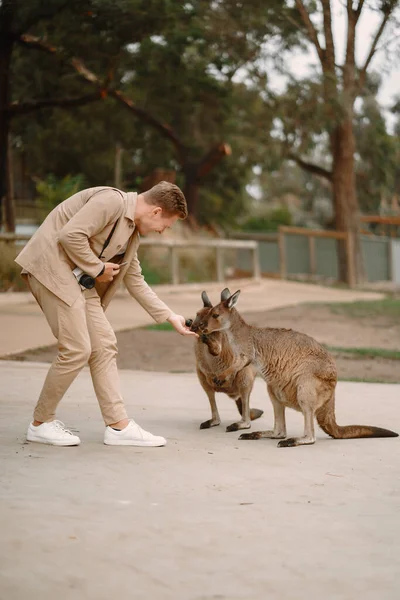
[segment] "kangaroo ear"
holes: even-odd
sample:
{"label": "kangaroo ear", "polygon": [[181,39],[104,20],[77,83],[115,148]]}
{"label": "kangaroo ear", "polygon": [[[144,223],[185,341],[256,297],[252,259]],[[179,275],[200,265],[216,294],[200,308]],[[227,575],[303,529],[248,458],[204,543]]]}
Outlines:
{"label": "kangaroo ear", "polygon": [[230,289],[226,288],[221,292],[221,302],[223,302],[228,299],[231,295]]}
{"label": "kangaroo ear", "polygon": [[239,290],[238,290],[231,296],[226,300],[225,305],[229,310],[235,306],[237,302],[241,291]]}
{"label": "kangaroo ear", "polygon": [[206,307],[211,308],[212,306],[212,304],[208,297],[207,293],[204,290],[201,295],[201,297],[205,308]]}

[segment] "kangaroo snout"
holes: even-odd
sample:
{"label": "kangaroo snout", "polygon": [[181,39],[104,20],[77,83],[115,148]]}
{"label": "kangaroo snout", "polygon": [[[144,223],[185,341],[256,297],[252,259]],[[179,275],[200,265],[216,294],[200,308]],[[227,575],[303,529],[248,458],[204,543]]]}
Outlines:
{"label": "kangaroo snout", "polygon": [[185,325],[190,328],[191,331],[195,332],[206,333],[204,330],[204,323],[200,322],[197,321],[197,319],[193,320],[189,318],[185,320]]}
{"label": "kangaroo snout", "polygon": [[207,328],[204,324],[200,323],[200,324],[193,323],[191,326],[191,331],[193,331],[197,333],[207,334],[208,333],[208,329]]}
{"label": "kangaroo snout", "polygon": [[187,326],[190,327],[191,331],[198,333],[207,333],[207,324],[204,319],[200,316],[195,316],[197,317],[193,320],[191,319],[187,319],[186,322]]}

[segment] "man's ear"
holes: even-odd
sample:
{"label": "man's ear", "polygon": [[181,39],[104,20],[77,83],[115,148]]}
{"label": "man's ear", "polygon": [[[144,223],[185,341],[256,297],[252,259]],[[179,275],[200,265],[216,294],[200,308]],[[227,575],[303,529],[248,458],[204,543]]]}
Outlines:
{"label": "man's ear", "polygon": [[154,216],[159,215],[161,215],[162,211],[162,208],[158,206],[157,206],[153,208],[152,212]]}

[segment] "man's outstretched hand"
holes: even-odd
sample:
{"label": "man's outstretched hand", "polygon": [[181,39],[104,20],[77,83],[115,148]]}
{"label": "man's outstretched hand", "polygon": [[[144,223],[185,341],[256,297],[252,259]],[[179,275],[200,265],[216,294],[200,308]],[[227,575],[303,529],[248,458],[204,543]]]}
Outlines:
{"label": "man's outstretched hand", "polygon": [[179,315],[173,313],[169,318],[168,320],[174,328],[179,334],[184,335],[193,336],[197,338],[198,336],[195,332],[191,331],[190,328],[185,325],[185,319],[183,316]]}

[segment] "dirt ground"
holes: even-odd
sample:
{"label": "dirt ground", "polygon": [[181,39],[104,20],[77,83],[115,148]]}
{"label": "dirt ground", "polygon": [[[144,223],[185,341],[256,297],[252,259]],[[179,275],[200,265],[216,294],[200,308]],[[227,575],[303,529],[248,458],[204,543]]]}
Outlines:
{"label": "dirt ground", "polygon": [[[387,317],[361,318],[356,319],[344,314],[333,314],[327,305],[299,305],[291,307],[257,313],[242,314],[247,322],[261,326],[292,328],[310,335],[322,343],[332,347],[351,348],[376,348],[394,350],[400,350],[400,322]],[[119,351],[118,362],[119,368],[126,369],[179,373],[195,371],[195,363],[192,339],[179,337],[174,331],[166,331],[143,329],[133,329],[117,333]],[[386,358],[369,358],[334,351],[340,379],[355,379],[388,382],[400,382],[400,361]],[[13,356],[17,360],[25,360],[45,362],[51,362],[55,355],[55,346],[41,349]]]}

